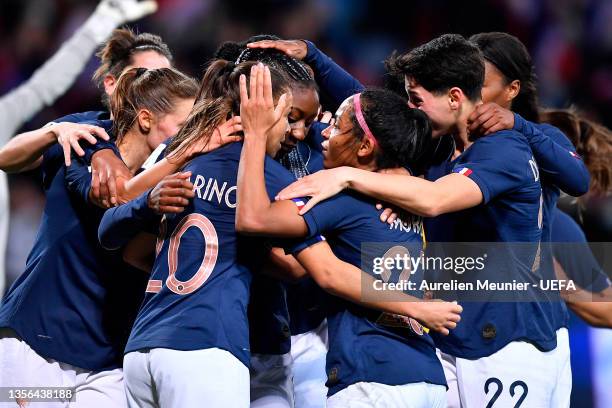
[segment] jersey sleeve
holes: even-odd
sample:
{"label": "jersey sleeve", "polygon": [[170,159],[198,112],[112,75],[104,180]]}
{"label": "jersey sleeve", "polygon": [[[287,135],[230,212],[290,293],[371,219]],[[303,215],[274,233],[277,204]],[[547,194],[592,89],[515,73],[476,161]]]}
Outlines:
{"label": "jersey sleeve", "polygon": [[47,186],[46,185],[51,182],[51,181],[57,172],[64,164],[64,158],[62,146],[57,143],[53,145],[43,153],[41,166],[42,176],[43,185]]}
{"label": "jersey sleeve", "polygon": [[103,247],[109,250],[117,249],[125,245],[136,235],[140,232],[149,232],[153,234],[157,234],[157,229],[161,217],[148,207],[147,202],[150,189],[134,200],[122,205],[107,210],[102,218],[98,231],[98,237],[100,242]]}
{"label": "jersey sleeve", "polygon": [[[294,254],[325,239],[324,235],[329,232],[335,230],[342,229],[350,223],[350,214],[355,213],[357,210],[353,208],[354,201],[347,195],[342,193],[319,203],[302,216],[308,227],[308,233],[307,238],[297,241],[288,242],[285,248],[286,253]],[[292,200],[298,208],[303,207],[307,200],[302,198],[297,198]]]}
{"label": "jersey sleeve", "polygon": [[322,90],[333,102],[336,108],[348,97],[356,93],[363,91],[365,88],[360,82],[332,60],[332,59],[317,48],[313,42],[305,41],[307,45],[307,54],[303,61],[311,66],[315,73],[315,80]]}
{"label": "jersey sleeve", "polygon": [[71,194],[75,195],[85,202],[89,202],[89,194],[91,187],[91,172],[88,163],[83,159],[73,154],[71,160],[71,165],[66,168],[65,177],[66,188]]}
{"label": "jersey sleeve", "polygon": [[572,196],[579,196],[588,192],[590,177],[588,171],[584,163],[567,137],[556,127],[549,125],[536,125],[526,120],[519,115],[515,113],[515,122],[514,129],[524,135],[528,141],[542,175],[551,181],[563,191]]}
{"label": "jersey sleeve", "polygon": [[554,212],[552,227],[553,253],[555,258],[562,267],[568,278],[574,281],[580,287],[592,293],[598,293],[606,289],[612,285],[609,278],[603,270],[596,259],[591,250],[584,234],[577,223],[568,215],[556,208]]}
{"label": "jersey sleeve", "polygon": [[[525,185],[529,182],[534,182],[535,177],[527,160],[528,148],[518,135],[513,135],[508,131],[502,131],[490,136],[479,139],[459,158],[453,168],[452,172],[466,176],[473,180],[481,190],[485,204],[501,194],[515,190]],[[500,159],[500,154],[503,154],[503,160]]]}

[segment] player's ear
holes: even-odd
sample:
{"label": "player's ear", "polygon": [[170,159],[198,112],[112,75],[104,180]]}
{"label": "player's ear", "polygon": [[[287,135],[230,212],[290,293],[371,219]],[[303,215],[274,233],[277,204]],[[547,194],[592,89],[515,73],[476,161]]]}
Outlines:
{"label": "player's ear", "polygon": [[371,138],[364,136],[360,144],[359,148],[357,152],[358,157],[361,158],[368,157],[374,154],[375,147],[374,143],[371,139]]}
{"label": "player's ear", "polygon": [[507,94],[507,101],[511,101],[519,94],[521,85],[519,80],[514,80],[509,84],[508,84],[506,88]]}
{"label": "player's ear", "polygon": [[138,111],[137,120],[140,132],[144,134],[148,134],[151,130],[153,123],[154,118],[152,112],[146,109],[142,109]]}
{"label": "player's ear", "polygon": [[108,74],[104,77],[103,82],[104,90],[106,94],[110,96],[113,93],[116,86],[117,80],[114,75]]}
{"label": "player's ear", "polygon": [[458,87],[453,87],[448,91],[448,95],[449,105],[450,109],[454,111],[459,110],[460,105],[463,100],[464,95],[462,90]]}

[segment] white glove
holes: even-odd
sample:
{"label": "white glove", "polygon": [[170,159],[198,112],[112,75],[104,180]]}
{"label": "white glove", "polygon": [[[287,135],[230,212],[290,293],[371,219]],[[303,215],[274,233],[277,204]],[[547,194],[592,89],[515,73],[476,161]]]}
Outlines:
{"label": "white glove", "polygon": [[158,9],[156,0],[147,0],[143,1],[133,0],[102,0],[96,9],[95,13],[111,15],[115,17],[118,21],[117,26],[121,25],[128,22],[134,21],[153,13]]}
{"label": "white glove", "polygon": [[96,42],[101,43],[107,39],[114,29],[128,22],[134,21],[153,13],[158,9],[156,0],[146,0],[142,1],[134,0],[102,0],[85,24],[84,27],[91,32]]}

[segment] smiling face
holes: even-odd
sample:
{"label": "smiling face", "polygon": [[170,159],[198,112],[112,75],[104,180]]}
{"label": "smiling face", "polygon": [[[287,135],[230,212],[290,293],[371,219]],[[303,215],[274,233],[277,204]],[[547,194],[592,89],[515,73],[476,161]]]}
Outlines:
{"label": "smiling face", "polygon": [[292,106],[288,118],[290,129],[287,133],[285,139],[281,144],[281,148],[278,155],[283,156],[293,149],[299,141],[303,141],[307,134],[311,125],[317,117],[320,108],[318,92],[313,88],[295,87],[292,89],[293,101]]}
{"label": "smiling face", "polygon": [[449,103],[449,95],[445,93],[437,95],[430,92],[417,83],[414,79],[405,77],[405,86],[406,92],[409,98],[409,107],[421,110],[428,116],[432,124],[432,137],[437,138],[446,134],[451,134],[456,123],[456,117]]}
{"label": "smiling face", "polygon": [[323,130],[322,135],[325,140],[322,144],[325,168],[333,168],[343,166],[347,166],[356,167],[356,159],[360,144],[356,139],[353,131],[354,127],[350,117],[353,107],[353,97],[348,97],[341,105],[336,112],[335,121],[330,126]]}

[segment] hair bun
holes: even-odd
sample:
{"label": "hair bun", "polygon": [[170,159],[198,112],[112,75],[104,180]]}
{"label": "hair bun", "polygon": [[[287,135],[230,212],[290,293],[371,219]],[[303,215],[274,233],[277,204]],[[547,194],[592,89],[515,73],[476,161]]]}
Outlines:
{"label": "hair bun", "polygon": [[241,52],[243,51],[244,47],[239,44],[239,43],[228,41],[221,44],[217,49],[214,54],[214,59],[222,59],[230,61],[236,61]]}

